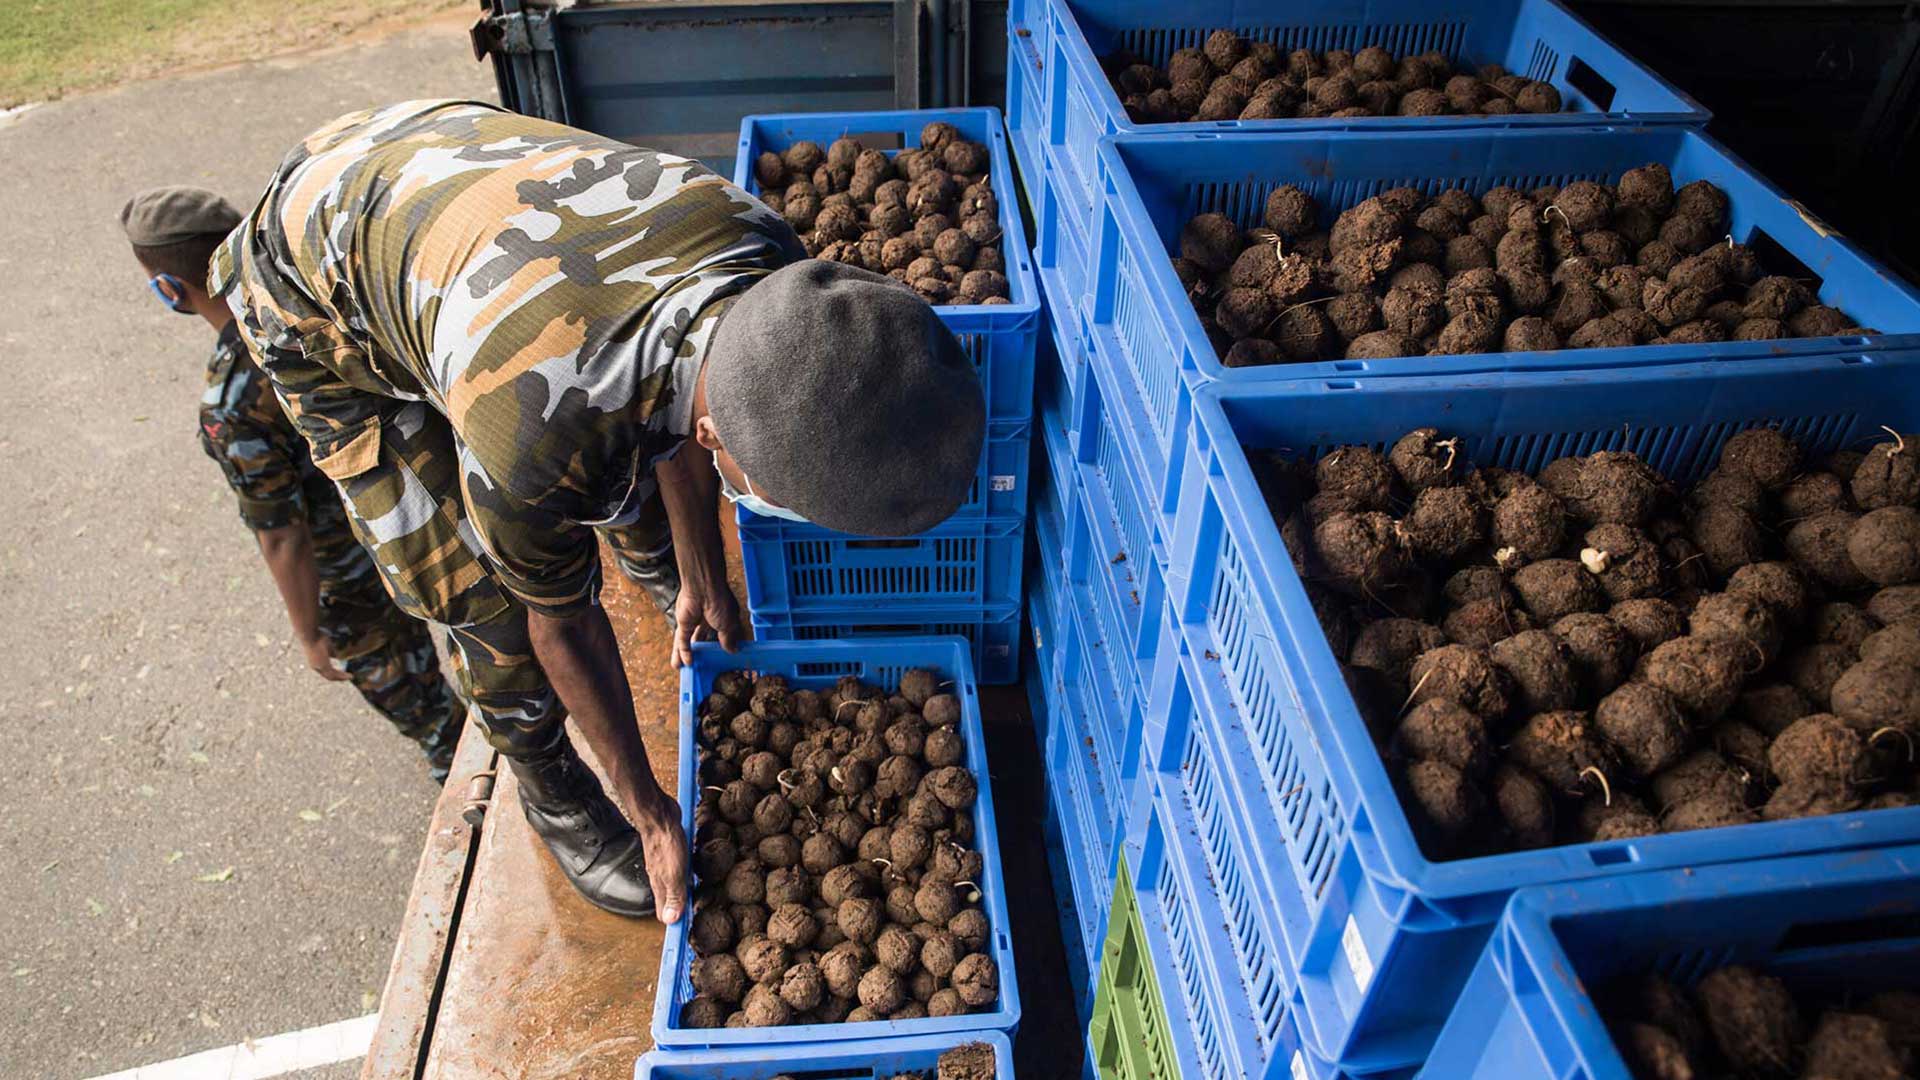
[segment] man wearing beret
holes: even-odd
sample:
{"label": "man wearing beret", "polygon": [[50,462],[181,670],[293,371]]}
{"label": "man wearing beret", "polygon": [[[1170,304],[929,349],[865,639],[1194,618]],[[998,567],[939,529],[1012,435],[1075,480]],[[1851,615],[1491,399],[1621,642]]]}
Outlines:
{"label": "man wearing beret", "polygon": [[285,416],[263,373],[248,356],[229,309],[206,294],[208,257],[240,219],[238,212],[217,194],[197,188],[169,187],[140,192],[124,206],[120,219],[156,298],[177,313],[202,317],[218,332],[199,409],[200,443],[220,466],[237,500],[240,518],[252,531],[281,596],[306,663],[325,680],[350,681],[370,705],[425,751],[433,779],[445,780],[462,724],[462,710],[441,673],[426,625],[401,613],[386,593],[370,556],[354,537],[336,489],[314,467],[306,444]]}
{"label": "man wearing beret", "polygon": [[[738,607],[726,580],[718,517],[721,497],[767,514],[873,536],[916,534],[946,519],[966,497],[980,454],[985,412],[977,377],[957,341],[925,303],[894,281],[840,264],[810,261],[781,217],[696,163],[475,103],[428,101],[351,114],[312,134],[286,157],[260,202],[213,258],[212,289],[229,303],[321,469],[340,486],[356,528],[404,608],[448,625],[463,684],[491,743],[510,761],[526,815],[576,889],[605,910],[675,921],[684,910],[687,855],[678,806],[650,772],[615,639],[599,603],[595,526],[646,527],[670,534],[679,574],[674,660],[704,635],[732,648],[741,634]],[[569,714],[607,772],[607,791],[574,753],[563,723]]]}

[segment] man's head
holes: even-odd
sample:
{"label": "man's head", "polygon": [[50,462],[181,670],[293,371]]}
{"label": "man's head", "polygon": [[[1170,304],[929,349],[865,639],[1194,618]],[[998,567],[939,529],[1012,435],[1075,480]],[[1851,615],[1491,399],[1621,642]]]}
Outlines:
{"label": "man's head", "polygon": [[238,211],[222,197],[205,189],[177,186],[149,189],[133,196],[122,209],[120,220],[140,264],[149,273],[149,284],[157,296],[176,312],[200,315],[221,326],[228,318],[225,306],[207,295],[208,263],[214,251],[242,218]]}
{"label": "man's head", "polygon": [[978,466],[985,429],[985,407],[977,375],[959,342],[924,301],[892,279],[839,263],[809,260],[783,268],[750,288],[727,312],[715,332],[703,375],[706,415],[699,419],[695,438],[714,452],[729,482],[822,526],[845,532],[881,536],[917,534],[945,520],[965,501]]}

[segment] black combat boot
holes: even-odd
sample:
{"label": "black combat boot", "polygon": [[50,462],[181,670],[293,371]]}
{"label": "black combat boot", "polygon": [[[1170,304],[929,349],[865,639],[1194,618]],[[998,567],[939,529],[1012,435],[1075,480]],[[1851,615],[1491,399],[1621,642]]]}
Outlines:
{"label": "black combat boot", "polygon": [[592,904],[617,914],[643,918],[654,913],[654,898],[647,876],[640,837],[606,795],[598,779],[563,737],[552,750],[531,758],[506,758],[518,782],[520,798],[527,820],[547,846],[565,875]]}

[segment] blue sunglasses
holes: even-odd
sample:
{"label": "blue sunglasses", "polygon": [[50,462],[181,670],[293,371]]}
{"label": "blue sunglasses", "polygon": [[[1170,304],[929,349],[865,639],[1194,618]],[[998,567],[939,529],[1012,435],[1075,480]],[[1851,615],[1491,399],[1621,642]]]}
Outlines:
{"label": "blue sunglasses", "polygon": [[[184,283],[174,275],[163,273],[153,275],[148,284],[155,296],[172,311],[183,314],[195,314],[194,309],[186,305],[187,291]],[[173,295],[168,295],[167,288],[172,289]]]}

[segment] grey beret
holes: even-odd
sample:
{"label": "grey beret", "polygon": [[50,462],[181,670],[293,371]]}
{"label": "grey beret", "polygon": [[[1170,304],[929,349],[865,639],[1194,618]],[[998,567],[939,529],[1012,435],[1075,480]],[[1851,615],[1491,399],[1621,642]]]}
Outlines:
{"label": "grey beret", "polygon": [[919,533],[947,519],[965,501],[980,461],[986,412],[978,378],[960,343],[927,303],[893,279],[844,264],[809,259],[784,267],[750,287],[721,319],[709,351],[705,378],[707,408],[721,439],[759,493],[824,527],[863,535],[898,536]]}
{"label": "grey beret", "polygon": [[200,188],[177,186],[148,189],[130,198],[121,211],[120,220],[131,243],[140,247],[159,247],[178,243],[197,236],[228,233],[240,222],[242,215],[219,194]]}

